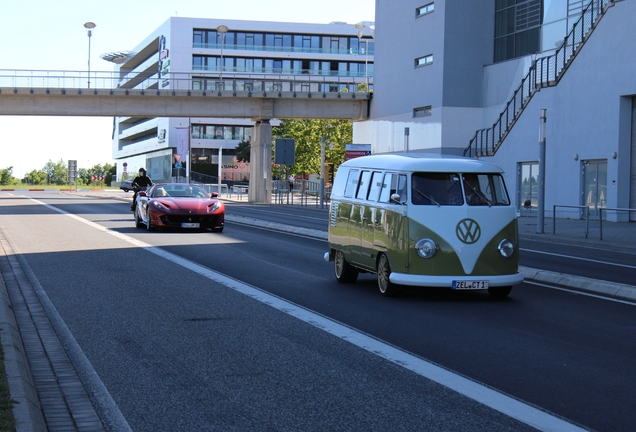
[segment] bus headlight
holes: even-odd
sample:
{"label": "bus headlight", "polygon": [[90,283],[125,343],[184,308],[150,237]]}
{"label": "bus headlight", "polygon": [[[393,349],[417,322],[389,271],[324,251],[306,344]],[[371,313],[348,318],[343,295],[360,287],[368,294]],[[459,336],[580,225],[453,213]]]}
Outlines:
{"label": "bus headlight", "polygon": [[430,239],[425,238],[418,241],[415,246],[418,255],[423,258],[430,258],[434,256],[438,248],[434,241]]}
{"label": "bus headlight", "polygon": [[500,242],[498,246],[498,250],[500,254],[503,258],[509,258],[513,255],[514,251],[514,247],[513,243],[509,240],[505,239]]}

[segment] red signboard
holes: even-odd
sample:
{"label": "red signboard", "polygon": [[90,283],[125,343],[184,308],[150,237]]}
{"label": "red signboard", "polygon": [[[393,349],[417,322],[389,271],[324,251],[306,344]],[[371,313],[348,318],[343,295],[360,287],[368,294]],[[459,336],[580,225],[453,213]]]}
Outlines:
{"label": "red signboard", "polygon": [[348,160],[363,156],[370,155],[371,153],[367,151],[353,150],[346,150],[345,159],[346,160]]}

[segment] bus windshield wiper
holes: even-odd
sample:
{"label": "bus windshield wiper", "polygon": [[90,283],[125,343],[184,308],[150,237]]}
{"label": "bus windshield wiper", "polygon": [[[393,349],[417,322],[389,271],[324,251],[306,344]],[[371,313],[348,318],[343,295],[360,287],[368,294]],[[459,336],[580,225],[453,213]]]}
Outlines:
{"label": "bus windshield wiper", "polygon": [[426,194],[422,192],[418,189],[417,188],[413,188],[415,191],[428,200],[432,203],[435,204],[439,207],[440,207],[440,204],[431,197]]}
{"label": "bus windshield wiper", "polygon": [[463,180],[465,186],[467,187],[478,197],[490,207],[492,207],[492,205],[490,201],[483,193],[477,190],[467,182],[465,178]]}

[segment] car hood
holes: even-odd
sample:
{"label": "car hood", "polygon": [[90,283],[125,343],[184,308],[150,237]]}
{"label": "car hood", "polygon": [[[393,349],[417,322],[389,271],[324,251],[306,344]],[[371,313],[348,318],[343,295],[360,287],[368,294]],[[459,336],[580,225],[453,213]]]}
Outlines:
{"label": "car hood", "polygon": [[202,212],[207,213],[207,208],[217,202],[219,200],[213,199],[183,198],[167,197],[165,198],[153,198],[152,201],[159,202],[169,209],[173,212],[195,213]]}

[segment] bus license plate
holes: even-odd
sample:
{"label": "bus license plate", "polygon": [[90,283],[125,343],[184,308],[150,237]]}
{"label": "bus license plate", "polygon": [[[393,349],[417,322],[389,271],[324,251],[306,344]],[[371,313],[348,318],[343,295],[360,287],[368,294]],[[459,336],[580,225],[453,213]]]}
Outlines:
{"label": "bus license plate", "polygon": [[182,223],[181,226],[183,228],[199,228],[200,226],[200,224],[198,223]]}
{"label": "bus license plate", "polygon": [[478,281],[452,281],[452,290],[475,290],[488,289],[490,283],[486,280],[482,280]]}

